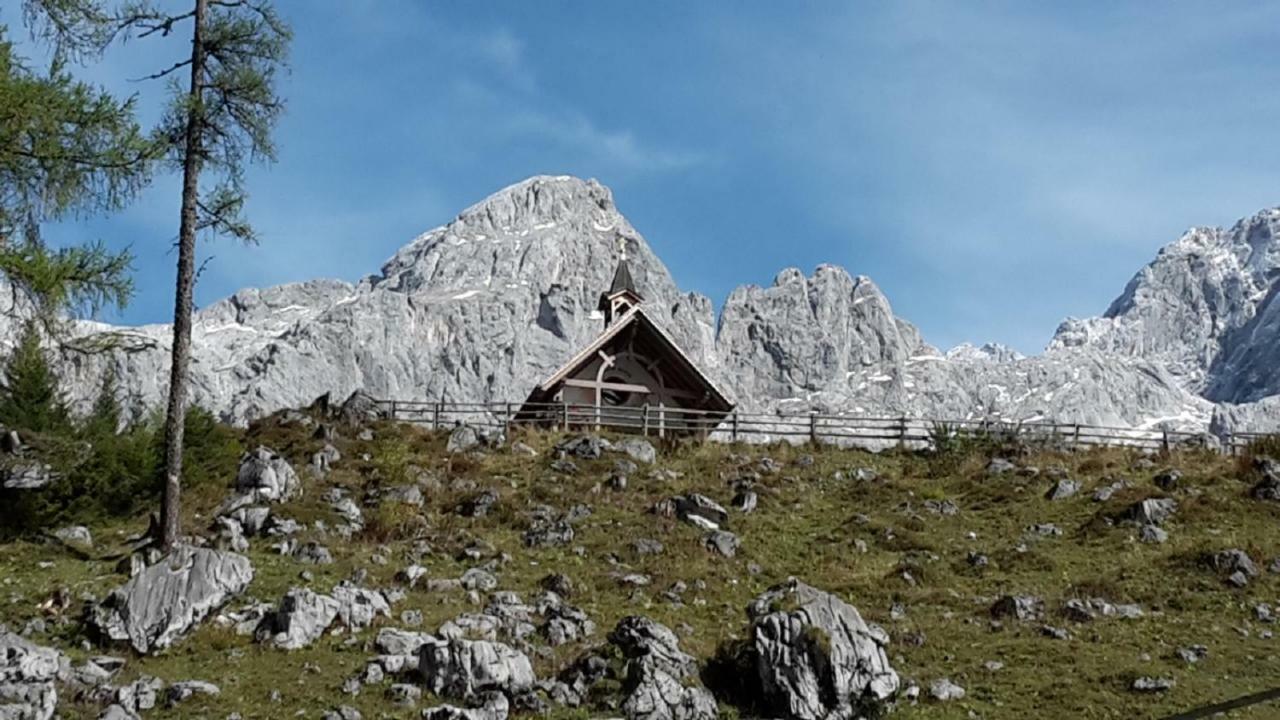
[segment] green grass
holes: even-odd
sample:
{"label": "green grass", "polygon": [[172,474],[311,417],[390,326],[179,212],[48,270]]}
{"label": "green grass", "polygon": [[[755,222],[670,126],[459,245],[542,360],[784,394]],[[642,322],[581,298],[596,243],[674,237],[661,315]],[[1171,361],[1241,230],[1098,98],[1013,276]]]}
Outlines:
{"label": "green grass", "polygon": [[[933,679],[949,677],[969,692],[962,701],[900,706],[894,718],[1035,717],[1122,718],[1153,717],[1273,687],[1280,639],[1263,640],[1251,606],[1280,598],[1280,578],[1264,569],[1280,552],[1280,506],[1247,498],[1248,483],[1232,459],[1188,453],[1159,460],[1184,472],[1182,487],[1167,494],[1149,481],[1157,470],[1132,470],[1136,455],[1115,449],[1063,455],[1040,453],[1021,461],[1042,468],[1060,464],[1085,485],[1077,497],[1054,502],[1044,499],[1050,478],[984,477],[985,456],[957,455],[936,459],[896,452],[879,455],[840,449],[676,444],[665,447],[656,466],[683,473],[677,480],[653,479],[643,465],[621,492],[603,486],[617,456],[578,462],[579,474],[564,478],[546,469],[557,434],[520,434],[541,455],[531,459],[499,451],[480,457],[446,456],[444,434],[381,424],[372,442],[355,441],[351,431],[335,442],[344,455],[326,481],[355,491],[427,479],[426,507],[366,510],[367,531],[349,542],[305,534],[328,545],[338,562],[313,568],[273,554],[263,539],[250,552],[257,573],[248,595],[273,602],[308,568],[321,592],[363,567],[372,587],[390,586],[415,542],[425,541],[434,551],[420,561],[433,577],[457,577],[470,565],[458,553],[476,539],[511,557],[499,570],[500,588],[532,595],[550,572],[565,572],[576,586],[570,602],[585,609],[599,626],[595,638],[534,659],[540,675],[555,673],[604,637],[620,617],[640,613],[679,630],[683,648],[706,662],[747,636],[745,605],[764,589],[792,575],[838,595],[891,633],[890,660],[900,674],[926,688]],[[352,698],[339,692],[343,680],[364,668],[376,628],[356,636],[327,636],[310,649],[291,653],[267,649],[208,625],[167,653],[130,660],[125,677],[149,674],[168,680],[201,679],[220,685],[223,695],[152,713],[151,717],[269,718],[353,704],[368,717],[415,718],[419,711],[396,709],[375,686]],[[122,581],[111,560],[85,560],[58,546],[18,542],[0,546],[0,620],[19,628],[58,587],[100,595]],[[743,539],[737,558],[723,559],[704,549],[700,530],[647,512],[656,499],[694,490],[727,504],[734,482],[766,454],[781,464],[780,472],[759,479],[759,508],[749,516],[732,512],[729,528]],[[243,445],[265,444],[286,454],[306,481],[306,496],[276,511],[306,521],[334,518],[305,465],[322,443],[301,427],[280,427],[270,418],[249,431]],[[561,509],[587,502],[594,513],[577,524],[574,548],[525,549],[522,539],[530,506],[543,503]],[[1173,495],[1180,504],[1165,545],[1140,544],[1132,527],[1108,522],[1136,500]],[[991,625],[988,609],[1004,593],[1037,594],[1045,599],[1046,623],[1070,629],[1071,640],[1044,638],[1037,623]],[[1230,588],[1197,558],[1232,546],[1246,549],[1265,572],[1245,589]],[[418,587],[394,611],[421,610],[428,632],[461,612],[476,610],[462,593],[430,593]],[[1145,616],[1136,620],[1105,618],[1079,625],[1059,615],[1065,599],[1094,597],[1141,604]],[[499,493],[500,503],[484,518],[463,518],[452,512],[459,502],[490,487]],[[83,657],[77,623],[70,617],[41,639]],[[1178,685],[1166,695],[1139,695],[1127,690],[1133,677],[1170,676]],[[188,529],[206,528],[217,493],[199,493],[188,507]],[[103,555],[145,519],[93,528]],[[1105,503],[1092,502],[1092,491],[1117,477],[1132,483]],[[1209,658],[1190,667],[1175,657],[1177,647],[1208,645]],[[870,466],[881,475],[877,481],[833,480],[835,471]],[[656,538],[666,547],[662,555],[638,556],[629,545],[636,538]],[[925,500],[952,500],[961,510],[952,517],[925,510]],[[690,586],[679,608],[660,597],[677,580]],[[1028,525],[1052,522],[1064,531],[1059,538],[1026,534]],[[647,588],[623,587],[616,578],[625,572],[650,575]],[[555,717],[600,716],[610,710],[553,710]],[[1232,717],[1276,717],[1280,708],[1264,706]],[[94,708],[64,706],[63,717],[93,717]],[[970,551],[990,557],[986,569],[968,565]],[[907,609],[900,621],[889,618],[895,602]],[[809,467],[795,462],[802,453],[815,456]],[[988,672],[986,661],[1001,661],[1005,668]],[[375,553],[388,557],[386,566],[372,563]]]}

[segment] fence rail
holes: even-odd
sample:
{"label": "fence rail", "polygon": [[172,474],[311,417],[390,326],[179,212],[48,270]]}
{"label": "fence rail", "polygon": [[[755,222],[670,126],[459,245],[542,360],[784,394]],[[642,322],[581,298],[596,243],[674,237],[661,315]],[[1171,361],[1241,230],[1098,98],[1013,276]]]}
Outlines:
{"label": "fence rail", "polygon": [[806,414],[722,413],[657,406],[605,406],[552,403],[533,404],[505,402],[466,403],[437,401],[377,400],[382,415],[392,420],[423,424],[439,430],[460,422],[480,427],[509,429],[521,425],[553,426],[565,429],[616,429],[650,435],[690,434],[718,441],[767,442],[777,440],[881,449],[888,447],[931,448],[941,436],[968,433],[982,433],[1010,438],[1040,441],[1065,448],[1116,446],[1153,450],[1209,446],[1234,455],[1250,443],[1270,434],[1257,432],[1239,432],[1211,440],[1207,433],[1040,421],[1022,422],[976,419],[942,419],[813,413]]}

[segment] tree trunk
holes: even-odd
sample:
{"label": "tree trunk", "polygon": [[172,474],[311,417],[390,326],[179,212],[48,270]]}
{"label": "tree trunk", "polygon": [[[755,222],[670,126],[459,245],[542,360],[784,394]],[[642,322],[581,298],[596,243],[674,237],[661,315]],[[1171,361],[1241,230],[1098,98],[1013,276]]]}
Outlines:
{"label": "tree trunk", "polygon": [[208,0],[195,0],[190,89],[191,104],[187,109],[180,222],[169,394],[164,431],[165,443],[165,480],[161,517],[162,549],[167,552],[177,543],[181,531],[180,516],[180,501],[184,430],[188,390],[198,209],[199,177],[202,165],[202,124],[205,52],[202,37]]}

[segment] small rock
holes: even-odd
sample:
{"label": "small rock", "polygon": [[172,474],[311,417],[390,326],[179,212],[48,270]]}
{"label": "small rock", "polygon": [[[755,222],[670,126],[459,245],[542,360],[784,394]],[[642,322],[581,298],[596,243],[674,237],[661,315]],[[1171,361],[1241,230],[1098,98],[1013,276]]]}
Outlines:
{"label": "small rock", "polygon": [[954,683],[948,678],[941,678],[930,683],[930,696],[940,702],[946,702],[955,700],[959,700],[965,697],[965,689]]}
{"label": "small rock", "polygon": [[1131,683],[1131,688],[1134,692],[1149,693],[1155,693],[1166,692],[1172,689],[1176,684],[1174,680],[1169,678],[1156,678],[1143,676],[1136,679]]}
{"label": "small rock", "polygon": [[54,536],[65,543],[78,544],[88,546],[92,546],[92,536],[87,527],[78,525],[61,528],[54,532]]}
{"label": "small rock", "polygon": [[989,463],[986,469],[986,473],[991,476],[997,476],[1006,474],[1017,470],[1017,466],[1009,460],[1002,458],[993,458]]}
{"label": "small rock", "polygon": [[1077,494],[1082,487],[1080,481],[1069,479],[1061,479],[1056,482],[1045,495],[1046,499],[1053,501],[1061,500],[1069,498]]}
{"label": "small rock", "polygon": [[1206,646],[1197,644],[1178,649],[1177,654],[1183,661],[1189,664],[1195,664],[1207,658],[1209,651]]}
{"label": "small rock", "polygon": [[704,546],[713,551],[727,558],[733,558],[740,545],[740,541],[738,537],[731,532],[720,530],[712,530],[704,539]]}
{"label": "small rock", "polygon": [[1144,543],[1162,544],[1167,541],[1169,536],[1167,531],[1156,525],[1150,524],[1146,524],[1141,527],[1139,531],[1139,540]]}
{"label": "small rock", "polygon": [[1168,491],[1172,491],[1179,487],[1182,477],[1182,473],[1176,469],[1168,469],[1156,475],[1153,479],[1154,484],[1163,490]]}

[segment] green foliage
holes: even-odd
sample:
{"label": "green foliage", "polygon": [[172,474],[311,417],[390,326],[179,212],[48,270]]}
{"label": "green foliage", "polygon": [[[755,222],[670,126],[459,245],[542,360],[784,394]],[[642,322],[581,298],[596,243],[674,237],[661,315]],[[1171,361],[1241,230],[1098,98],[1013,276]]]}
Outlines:
{"label": "green foliage", "polygon": [[0,271],[30,300],[42,316],[42,320],[48,328],[60,312],[69,311],[93,315],[109,304],[123,309],[133,295],[133,283],[130,274],[132,255],[127,251],[113,252],[98,242],[52,250],[36,240],[24,240],[0,246]]}
{"label": "green foliage", "polygon": [[40,222],[82,212],[119,209],[132,199],[148,179],[150,161],[156,154],[156,146],[145,137],[134,117],[134,100],[119,101],[104,90],[75,80],[57,60],[47,75],[38,75],[23,64],[0,26],[0,122],[0,229],[0,238],[10,239],[19,228],[33,234]]}
{"label": "green foliage", "polygon": [[1273,434],[1260,437],[1253,440],[1246,446],[1242,454],[1246,457],[1251,459],[1261,457],[1269,457],[1280,462],[1280,434]]}
{"label": "green foliage", "polygon": [[[234,429],[219,422],[213,413],[194,405],[186,413],[184,427],[183,456],[183,479],[184,487],[196,489],[213,486],[224,487],[235,477],[243,448],[239,435]],[[163,475],[162,463],[157,462],[154,473],[156,493],[153,497],[158,497]],[[163,454],[163,433],[155,432],[155,451],[161,458]]]}
{"label": "green foliage", "polygon": [[975,457],[989,457],[1005,448],[1006,444],[1005,438],[985,428],[970,429],[956,424],[935,421],[930,428],[929,435],[931,449],[929,455],[929,468],[931,477],[939,477],[955,473],[965,461]]}
{"label": "green foliage", "polygon": [[0,423],[12,428],[43,433],[65,431],[69,426],[69,415],[58,386],[59,382],[41,345],[41,339],[37,323],[28,321],[17,345],[5,362],[3,378],[0,382]]}
{"label": "green foliage", "polygon": [[[93,523],[108,519],[132,517],[154,505],[161,493],[163,473],[162,436],[156,415],[118,431],[113,418],[119,418],[120,409],[113,392],[104,387],[90,415],[75,432],[68,425],[55,432],[28,437],[39,460],[50,464],[59,477],[52,485],[36,491],[0,492],[0,537],[14,537],[70,523]],[[201,408],[192,407],[187,414],[184,442],[184,483],[193,488],[225,487],[236,472],[242,448],[238,433]]]}

